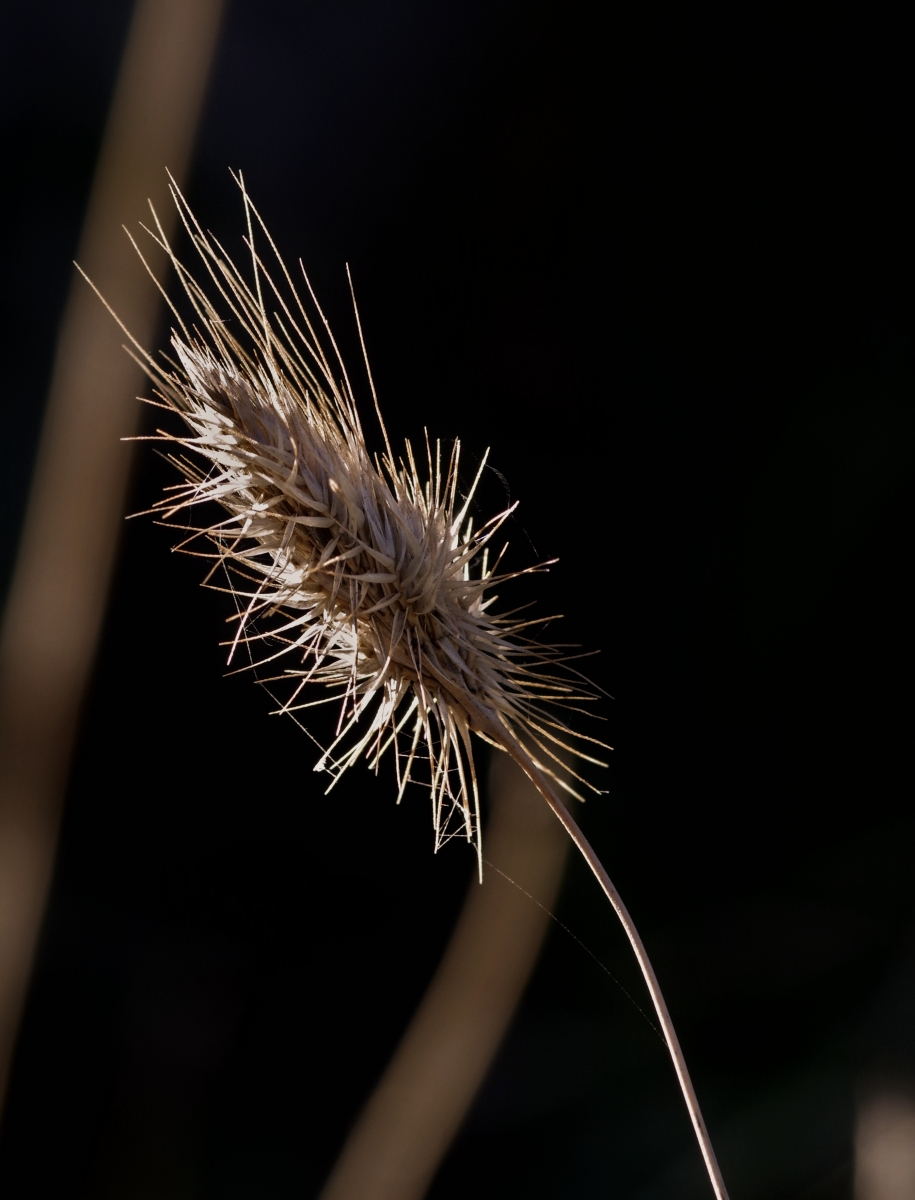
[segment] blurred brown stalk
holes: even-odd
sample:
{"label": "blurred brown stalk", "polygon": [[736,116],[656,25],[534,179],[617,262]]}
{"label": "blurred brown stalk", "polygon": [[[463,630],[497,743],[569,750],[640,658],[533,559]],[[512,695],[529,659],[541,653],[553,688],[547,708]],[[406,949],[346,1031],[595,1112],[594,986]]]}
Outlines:
{"label": "blurred brown stalk", "polygon": [[[120,440],[136,431],[142,374],[122,348],[122,334],[83,280],[75,276],[60,330],[50,390],[18,558],[0,636],[0,1105],[6,1093],[10,1064],[49,887],[73,743],[99,637],[124,508],[131,452]],[[121,227],[149,219],[147,199],[165,196],[167,167],[180,182],[189,158],[217,36],[223,0],[137,0],[126,43],[79,246],[78,260],[142,345],[154,341],[160,296],[129,247]],[[173,204],[158,206],[173,221]]]}
{"label": "blurred brown stalk", "polygon": [[[484,852],[489,863],[482,886],[474,881],[443,959],[401,1043],[349,1136],[319,1200],[422,1200],[455,1137],[492,1063],[520,1000],[541,948],[551,907],[556,898],[569,845],[568,836],[529,779],[506,754],[496,752],[490,774],[491,817],[484,836]],[[529,897],[493,869],[494,865],[527,891]]]}

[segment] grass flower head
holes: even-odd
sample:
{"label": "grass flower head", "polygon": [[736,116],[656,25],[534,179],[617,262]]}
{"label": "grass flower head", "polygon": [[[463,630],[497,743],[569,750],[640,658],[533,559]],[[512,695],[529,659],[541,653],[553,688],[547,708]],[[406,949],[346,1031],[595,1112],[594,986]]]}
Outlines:
{"label": "grass flower head", "polygon": [[[530,636],[539,620],[491,613],[491,589],[514,576],[498,572],[501,553],[491,554],[491,542],[515,505],[475,529],[469,510],[486,458],[466,494],[459,494],[459,442],[443,458],[440,444],[426,441],[421,458],[407,441],[403,455],[395,456],[374,397],[386,449],[374,460],[368,452],[352,386],[325,318],[304,274],[306,304],[239,179],[247,221],[251,276],[247,281],[220,244],[199,225],[176,187],[172,193],[203,269],[197,277],[178,260],[158,224],[150,233],[168,254],[194,313],[187,321],[173,304],[172,353],[159,362],[133,343],[144,367],[156,382],[158,402],[182,416],[185,433],[159,432],[183,478],[153,510],[166,520],[216,502],[225,515],[212,523],[189,526],[181,548],[213,559],[207,582],[223,567],[238,610],[229,659],[243,646],[261,682],[284,690],[279,710],[299,718],[307,707],[336,700],[341,704],[336,736],[316,765],[336,778],[363,756],[375,767],[384,751],[393,748],[401,797],[419,762],[425,764],[437,846],[457,831],[480,846],[479,798],[470,735],[475,732],[501,746],[510,738],[535,754],[539,768],[574,795],[567,772],[552,769],[562,751],[587,757],[560,712],[595,698],[563,662],[563,650]],[[256,245],[255,230],[274,264],[268,271]],[[310,684],[324,684],[331,694],[314,700]]]}
{"label": "grass flower head", "polygon": [[[539,641],[530,631],[545,620],[493,613],[491,589],[519,573],[499,573],[500,554],[490,555],[490,543],[513,509],[505,509],[475,530],[469,513],[485,460],[466,494],[459,494],[459,443],[445,456],[426,439],[421,464],[408,441],[400,457],[392,449],[365,362],[385,449],[377,458],[368,452],[350,381],[324,315],[302,270],[308,302],[304,301],[238,177],[246,213],[251,275],[248,281],[216,239],[202,229],[175,186],[172,194],[203,272],[197,277],[177,259],[158,221],[149,232],[168,255],[194,314],[186,321],[167,298],[175,320],[170,354],[157,361],[128,332],[136,358],[156,383],[157,402],[183,419],[184,433],[159,432],[183,478],[153,510],[168,522],[190,510],[221,508],[221,520],[183,527],[188,535],[178,547],[213,560],[206,582],[222,567],[237,609],[229,661],[242,646],[257,677],[271,689],[286,685],[280,710],[298,719],[305,708],[335,700],[341,705],[336,735],[316,765],[336,778],[362,757],[376,767],[385,750],[393,748],[401,794],[421,762],[431,791],[436,847],[457,831],[476,844],[481,873],[480,807],[471,741],[473,732],[510,754],[533,781],[582,854],[623,924],[657,1013],[716,1197],[727,1200],[727,1194],[667,1006],[641,938],[607,871],[560,797],[559,788],[578,796],[568,777],[584,783],[567,758],[599,762],[581,748],[602,744],[573,730],[564,718],[596,697],[569,664],[564,648]],[[269,271],[255,243],[255,228],[270,253]],[[309,684],[324,684],[331,694],[310,700]]]}

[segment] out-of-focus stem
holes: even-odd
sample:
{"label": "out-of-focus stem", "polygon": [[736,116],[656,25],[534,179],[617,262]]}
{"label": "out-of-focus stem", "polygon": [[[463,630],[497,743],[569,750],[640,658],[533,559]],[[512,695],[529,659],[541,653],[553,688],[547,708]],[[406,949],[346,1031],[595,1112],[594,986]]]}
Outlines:
{"label": "out-of-focus stem", "polygon": [[[519,1002],[541,946],[548,918],[547,913],[493,870],[487,871],[481,886],[474,877],[464,908],[440,965],[404,1037],[348,1139],[320,1200],[421,1200],[462,1123],[496,1053]],[[487,859],[549,909],[556,897],[569,842],[544,805],[533,785],[506,754],[495,754],[490,776],[491,816],[485,832],[484,849]]]}
{"label": "out-of-focus stem", "polygon": [[[59,333],[52,380],[18,557],[0,635],[0,1105],[5,1094],[11,1057],[52,871],[62,802],[80,709],[95,654],[122,517],[131,454],[120,440],[136,431],[141,372],[122,349],[119,331],[85,283],[75,277]],[[216,40],[223,0],[137,0],[116,86],[78,252],[79,261],[141,343],[152,342],[160,304],[156,289],[127,247],[121,225],[148,219],[147,198],[164,194],[167,167],[180,181],[187,163]]]}

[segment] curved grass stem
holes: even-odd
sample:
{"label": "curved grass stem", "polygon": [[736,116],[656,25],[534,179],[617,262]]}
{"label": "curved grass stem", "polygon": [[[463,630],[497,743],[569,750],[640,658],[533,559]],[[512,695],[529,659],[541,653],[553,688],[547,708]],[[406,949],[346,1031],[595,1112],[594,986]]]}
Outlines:
{"label": "curved grass stem", "polygon": [[621,897],[593,848],[558,795],[552,780],[545,774],[521,743],[516,740],[494,716],[478,710],[474,715],[480,729],[508,753],[526,773],[565,828],[600,884],[621,922],[637,960],[661,1026],[712,1187],[718,1200],[728,1200],[728,1195],[675,1029],[653,968],[636,927]]}

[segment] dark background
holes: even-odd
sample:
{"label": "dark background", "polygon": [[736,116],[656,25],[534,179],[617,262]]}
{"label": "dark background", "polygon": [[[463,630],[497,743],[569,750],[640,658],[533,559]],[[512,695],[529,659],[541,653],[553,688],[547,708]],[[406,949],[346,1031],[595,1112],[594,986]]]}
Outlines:
{"label": "dark background", "polygon": [[[601,797],[581,816],[655,958],[734,1200],[850,1198],[854,1097],[871,1080],[915,1070],[915,880],[911,866],[913,398],[912,89],[901,30],[832,13],[815,21],[742,8],[740,18],[640,6],[639,15],[578,4],[232,0],[188,192],[203,221],[241,251],[242,211],[227,167],[237,167],[286,255],[303,256],[350,359],[356,360],[343,265],[351,262],[385,417],[393,436],[462,436],[472,458],[485,450],[522,505],[508,533],[518,565],[558,554],[562,562],[536,584],[542,612],[562,611],[564,637],[601,652],[587,669],[616,698],[601,707],[615,751]],[[70,790],[55,886],[18,1055],[0,1159],[2,1195],[119,1198],[313,1197],[434,968],[474,865],[458,842],[435,858],[425,797],[395,809],[392,775],[355,772],[325,801],[312,745],[247,678],[224,678],[222,607],[164,530],[140,519],[128,525]],[[700,1198],[709,1194],[666,1053],[628,1001],[573,941],[554,931],[508,1042],[430,1196]],[[8,579],[59,318],[130,5],[122,1],[45,2],[5,9],[1,80],[5,150],[2,566]],[[626,986],[642,995],[624,938],[588,873],[575,862],[556,912]],[[130,509],[148,506],[171,476],[150,452],[139,454]],[[487,475],[484,505],[503,505],[502,480]]]}

